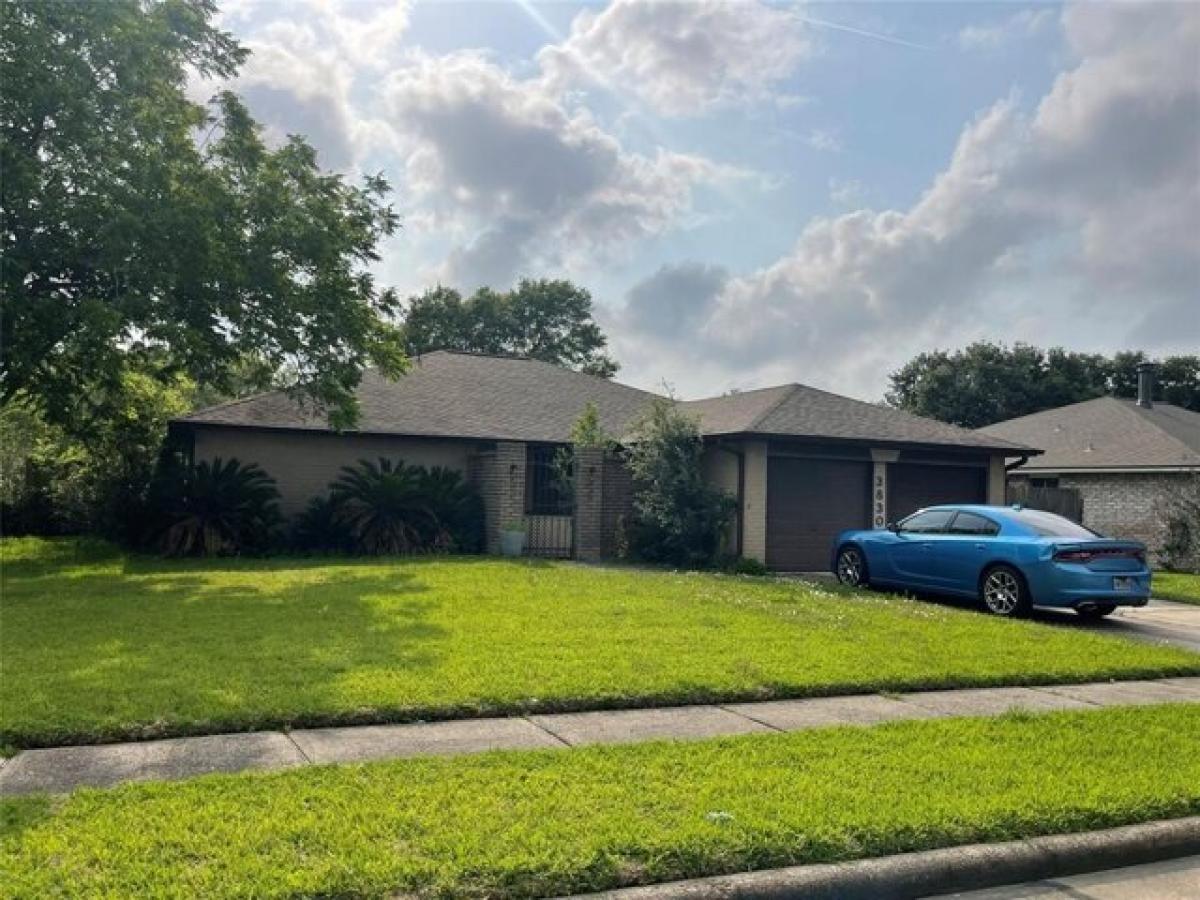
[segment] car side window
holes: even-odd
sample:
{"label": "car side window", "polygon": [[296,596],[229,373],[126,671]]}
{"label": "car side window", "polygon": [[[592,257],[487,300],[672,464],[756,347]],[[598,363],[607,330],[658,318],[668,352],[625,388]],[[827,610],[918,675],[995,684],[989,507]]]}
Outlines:
{"label": "car side window", "polygon": [[897,530],[902,533],[921,534],[936,534],[943,533],[954,514],[954,510],[930,510],[916,513],[900,522]]}
{"label": "car side window", "polygon": [[998,524],[983,516],[961,510],[950,525],[949,533],[957,535],[988,536],[995,536],[999,531]]}

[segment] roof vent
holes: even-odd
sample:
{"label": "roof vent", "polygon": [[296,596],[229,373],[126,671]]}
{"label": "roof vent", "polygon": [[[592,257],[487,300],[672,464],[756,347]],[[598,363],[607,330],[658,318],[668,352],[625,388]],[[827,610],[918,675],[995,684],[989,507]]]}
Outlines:
{"label": "roof vent", "polygon": [[1138,386],[1137,405],[1143,408],[1150,409],[1153,405],[1152,397],[1157,369],[1157,364],[1148,361],[1137,364]]}

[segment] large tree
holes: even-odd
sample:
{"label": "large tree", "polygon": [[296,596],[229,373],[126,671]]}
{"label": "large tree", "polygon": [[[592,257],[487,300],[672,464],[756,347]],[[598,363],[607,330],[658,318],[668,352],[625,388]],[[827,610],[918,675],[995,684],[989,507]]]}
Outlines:
{"label": "large tree", "polygon": [[[1011,346],[979,341],[953,353],[940,350],[920,354],[891,375],[886,401],[894,407],[973,429],[1011,418],[1106,395],[1130,398],[1137,396],[1137,366],[1149,358],[1143,351],[1125,351],[1111,357],[1067,351],[1061,348],[1046,350],[1020,343]],[[1164,359],[1159,368],[1155,398],[1200,412],[1200,356],[1177,356]]]}
{"label": "large tree", "polygon": [[211,23],[217,8],[211,0],[22,0],[6,3],[0,20],[0,235],[2,251],[0,402],[24,398],[39,406],[48,420],[69,427],[78,396],[102,386],[117,390],[132,367],[166,383],[183,373],[220,392],[251,358],[290,373],[296,394],[327,408],[334,425],[349,425],[357,414],[352,393],[365,364],[398,374],[404,366],[398,331],[387,322],[400,306],[392,292],[378,290],[364,267],[375,259],[377,243],[399,225],[384,199],[389,187],[380,176],[356,186],[319,168],[314,150],[299,136],[271,149],[238,97],[223,91],[207,107],[190,101],[184,90],[190,76],[230,78],[247,56],[245,50]]}
{"label": "large tree", "polygon": [[404,320],[405,350],[412,355],[443,349],[526,356],[609,378],[618,370],[618,364],[604,352],[608,341],[593,318],[591,293],[565,280],[522,280],[516,288],[503,293],[484,287],[465,299],[455,290],[439,286],[410,299]]}

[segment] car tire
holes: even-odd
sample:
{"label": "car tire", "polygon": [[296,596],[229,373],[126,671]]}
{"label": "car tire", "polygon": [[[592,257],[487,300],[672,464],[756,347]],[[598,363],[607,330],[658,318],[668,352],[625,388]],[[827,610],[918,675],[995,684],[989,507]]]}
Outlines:
{"label": "car tire", "polygon": [[1093,607],[1085,609],[1076,609],[1076,613],[1082,618],[1089,620],[1099,620],[1112,614],[1117,608],[1115,604],[1099,604]]}
{"label": "car tire", "polygon": [[1028,589],[1023,577],[1019,571],[1009,565],[995,565],[986,570],[980,579],[979,598],[985,610],[996,617],[1013,618],[1024,616],[1030,612],[1032,605]]}
{"label": "car tire", "polygon": [[869,582],[867,564],[865,556],[860,548],[854,545],[846,545],[839,549],[835,565],[835,574],[839,583],[845,586],[856,588],[868,587]]}

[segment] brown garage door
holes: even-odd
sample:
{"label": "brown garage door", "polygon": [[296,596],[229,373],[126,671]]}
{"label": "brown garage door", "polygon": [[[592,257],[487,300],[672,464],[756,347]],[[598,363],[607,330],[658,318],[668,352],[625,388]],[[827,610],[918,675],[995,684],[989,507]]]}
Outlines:
{"label": "brown garage door", "polygon": [[888,519],[897,521],[923,507],[951,503],[986,503],[986,469],[971,467],[905,464],[889,465],[888,480],[889,495],[888,504]]}
{"label": "brown garage door", "polygon": [[829,569],[832,539],[839,531],[849,528],[868,527],[870,505],[870,464],[861,462],[804,459],[773,456],[769,458],[768,475],[766,562],[770,568],[778,570],[811,571]]}

